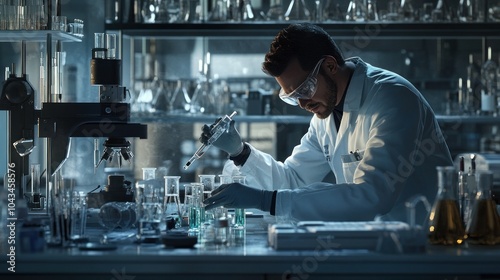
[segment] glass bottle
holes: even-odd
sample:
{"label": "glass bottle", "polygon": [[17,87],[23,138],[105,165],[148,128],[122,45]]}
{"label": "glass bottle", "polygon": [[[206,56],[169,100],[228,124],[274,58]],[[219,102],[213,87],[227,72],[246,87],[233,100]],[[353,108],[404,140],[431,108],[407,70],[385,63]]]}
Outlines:
{"label": "glass bottle", "polygon": [[460,215],[457,194],[457,172],[453,166],[440,166],[436,168],[438,173],[438,191],[436,199],[430,213],[429,218],[428,238],[430,244],[449,245],[457,245],[462,244],[466,236],[463,222]]}
{"label": "glass bottle", "polygon": [[493,184],[493,173],[490,171],[482,171],[477,173],[478,183],[478,191],[473,205],[470,223],[467,226],[468,243],[473,244],[491,245],[500,244],[500,218],[496,208],[496,204],[491,195],[491,188]]}
{"label": "glass bottle", "polygon": [[474,59],[474,55],[469,53],[469,62],[466,68],[467,75],[466,86],[466,103],[468,108],[465,110],[470,114],[475,114],[480,107],[480,101],[481,79],[481,67]]}
{"label": "glass bottle", "polygon": [[481,73],[480,71],[482,85],[487,94],[494,95],[496,94],[497,77],[496,73],[497,69],[497,66],[495,62],[492,57],[492,48],[488,46],[487,59],[483,64],[481,68]]}

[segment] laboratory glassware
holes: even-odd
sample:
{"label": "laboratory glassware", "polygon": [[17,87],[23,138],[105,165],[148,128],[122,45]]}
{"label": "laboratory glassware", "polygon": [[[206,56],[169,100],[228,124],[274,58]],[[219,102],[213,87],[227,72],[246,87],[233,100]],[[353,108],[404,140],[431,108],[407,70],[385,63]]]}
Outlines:
{"label": "laboratory glassware", "polygon": [[437,166],[438,183],[438,192],[429,216],[428,231],[428,235],[429,243],[433,244],[448,245],[458,245],[463,243],[465,238],[466,238],[464,225],[460,215],[457,194],[457,172],[453,166]]}
{"label": "laboratory glassware", "polygon": [[40,185],[40,164],[31,164],[31,183],[29,184],[29,188],[25,192],[27,203],[30,210],[44,210],[44,199],[41,194]]}
{"label": "laboratory glassware", "polygon": [[199,232],[203,223],[205,219],[205,211],[203,205],[203,183],[191,183],[190,188],[190,195],[186,194],[186,199],[185,203],[188,210],[189,228],[188,232]]}
{"label": "laboratory glassware", "polygon": [[291,0],[291,1],[286,11],[285,10],[284,19],[287,21],[297,21],[310,20],[311,18],[311,13],[308,8],[305,1],[303,0]]}
{"label": "laboratory glassware", "polygon": [[201,182],[203,185],[203,198],[204,200],[210,197],[211,196],[211,192],[215,189],[215,175],[211,175],[201,174],[203,175],[199,175],[200,184]]}
{"label": "laboratory glassware", "polygon": [[98,217],[98,221],[101,226],[109,231],[119,229],[126,230],[133,226],[137,220],[137,217],[134,203],[128,202],[122,202],[112,201],[104,204],[100,207]]}
{"label": "laboratory glassware", "polygon": [[142,167],[143,174],[142,179],[145,180],[155,179],[156,177],[156,169],[158,168],[150,167],[144,167],[143,169]]}
{"label": "laboratory glassware", "polygon": [[165,214],[170,215],[175,214],[179,216],[179,219],[182,215],[181,212],[180,203],[179,190],[179,186],[180,176],[164,176],[165,190]]}
{"label": "laboratory glassware", "polygon": [[466,228],[467,236],[468,236],[467,241],[470,244],[493,245],[500,244],[500,218],[496,208],[496,204],[491,195],[491,189],[493,185],[493,173],[490,171],[482,171],[477,173],[478,183],[478,191],[473,205],[470,222]]}
{"label": "laboratory glassware", "polygon": [[[246,216],[245,209],[241,208],[237,208],[233,210],[235,211],[234,218],[234,222],[232,226],[239,229],[245,228],[246,224]],[[233,183],[239,183],[244,185],[245,183],[246,176],[242,175],[236,175],[232,177]]]}
{"label": "laboratory glassware", "polygon": [[137,213],[139,223],[136,238],[140,241],[144,241],[151,238],[155,239],[159,237],[161,229],[160,228],[160,224],[164,216],[164,208],[163,210],[165,196],[164,193],[164,186],[154,179],[147,180],[143,180],[136,182],[135,196]]}
{"label": "laboratory glassware", "polygon": [[83,191],[73,191],[71,201],[71,215],[70,236],[71,240],[75,241],[77,240],[81,240],[85,237],[86,233],[87,213],[87,194]]}
{"label": "laboratory glassware", "polygon": [[229,175],[220,174],[219,176],[218,174],[219,180],[219,184],[218,186],[225,184],[233,183],[232,182],[232,177],[233,176]]}

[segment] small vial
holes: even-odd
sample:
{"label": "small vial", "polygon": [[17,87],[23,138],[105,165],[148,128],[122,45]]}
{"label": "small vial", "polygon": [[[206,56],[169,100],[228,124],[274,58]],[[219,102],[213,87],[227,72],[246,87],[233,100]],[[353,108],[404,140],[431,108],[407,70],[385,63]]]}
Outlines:
{"label": "small vial", "polygon": [[109,59],[116,59],[116,34],[106,34],[106,39],[107,57]]}
{"label": "small vial", "polygon": [[105,34],[103,33],[95,33],[94,36],[94,48],[95,48],[100,50],[95,53],[96,58],[105,59],[106,57],[106,53],[105,48],[106,50],[105,43]]}

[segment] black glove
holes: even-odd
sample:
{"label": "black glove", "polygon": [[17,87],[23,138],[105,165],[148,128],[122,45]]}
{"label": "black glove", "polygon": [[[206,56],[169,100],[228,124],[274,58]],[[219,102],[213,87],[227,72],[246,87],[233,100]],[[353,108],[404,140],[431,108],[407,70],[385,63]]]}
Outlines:
{"label": "black glove", "polygon": [[[228,130],[223,133],[212,145],[228,153],[232,157],[236,156],[242,152],[244,145],[242,141],[241,137],[239,133],[235,127],[235,121],[231,120]],[[219,118],[210,126],[205,124],[202,128],[202,132],[201,136],[199,140],[205,145],[209,139],[212,135],[211,130],[214,126],[221,118]]]}
{"label": "black glove", "polygon": [[222,185],[211,193],[211,197],[207,198],[204,202],[206,211],[207,210],[222,206],[229,208],[254,208],[269,212],[271,207],[273,191],[257,189],[238,183],[232,183]]}

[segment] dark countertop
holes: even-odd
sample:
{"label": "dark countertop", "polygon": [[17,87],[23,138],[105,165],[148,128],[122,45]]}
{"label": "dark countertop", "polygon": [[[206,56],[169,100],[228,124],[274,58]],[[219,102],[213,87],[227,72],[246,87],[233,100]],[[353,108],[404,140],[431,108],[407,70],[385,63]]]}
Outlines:
{"label": "dark countertop", "polygon": [[[51,279],[178,279],[201,279],[318,279],[330,279],[335,275],[345,279],[454,279],[484,279],[480,277],[493,277],[500,278],[500,246],[469,246],[465,244],[458,246],[428,246],[424,252],[416,253],[385,253],[362,250],[275,250],[267,246],[267,228],[269,223],[274,223],[274,216],[247,217],[247,227],[244,232],[240,231],[239,237],[233,238],[230,246],[205,246],[199,243],[193,249],[177,248],[167,248],[162,244],[135,244],[134,230],[109,233],[107,243],[116,245],[116,250],[81,250],[77,247],[63,248],[47,248],[43,253],[16,253],[16,273],[10,273],[3,267],[0,273],[14,276],[18,279],[32,279],[37,276],[51,275]],[[93,228],[90,234],[97,241],[102,230]],[[4,265],[8,259],[6,255],[1,255],[0,260]]]}

